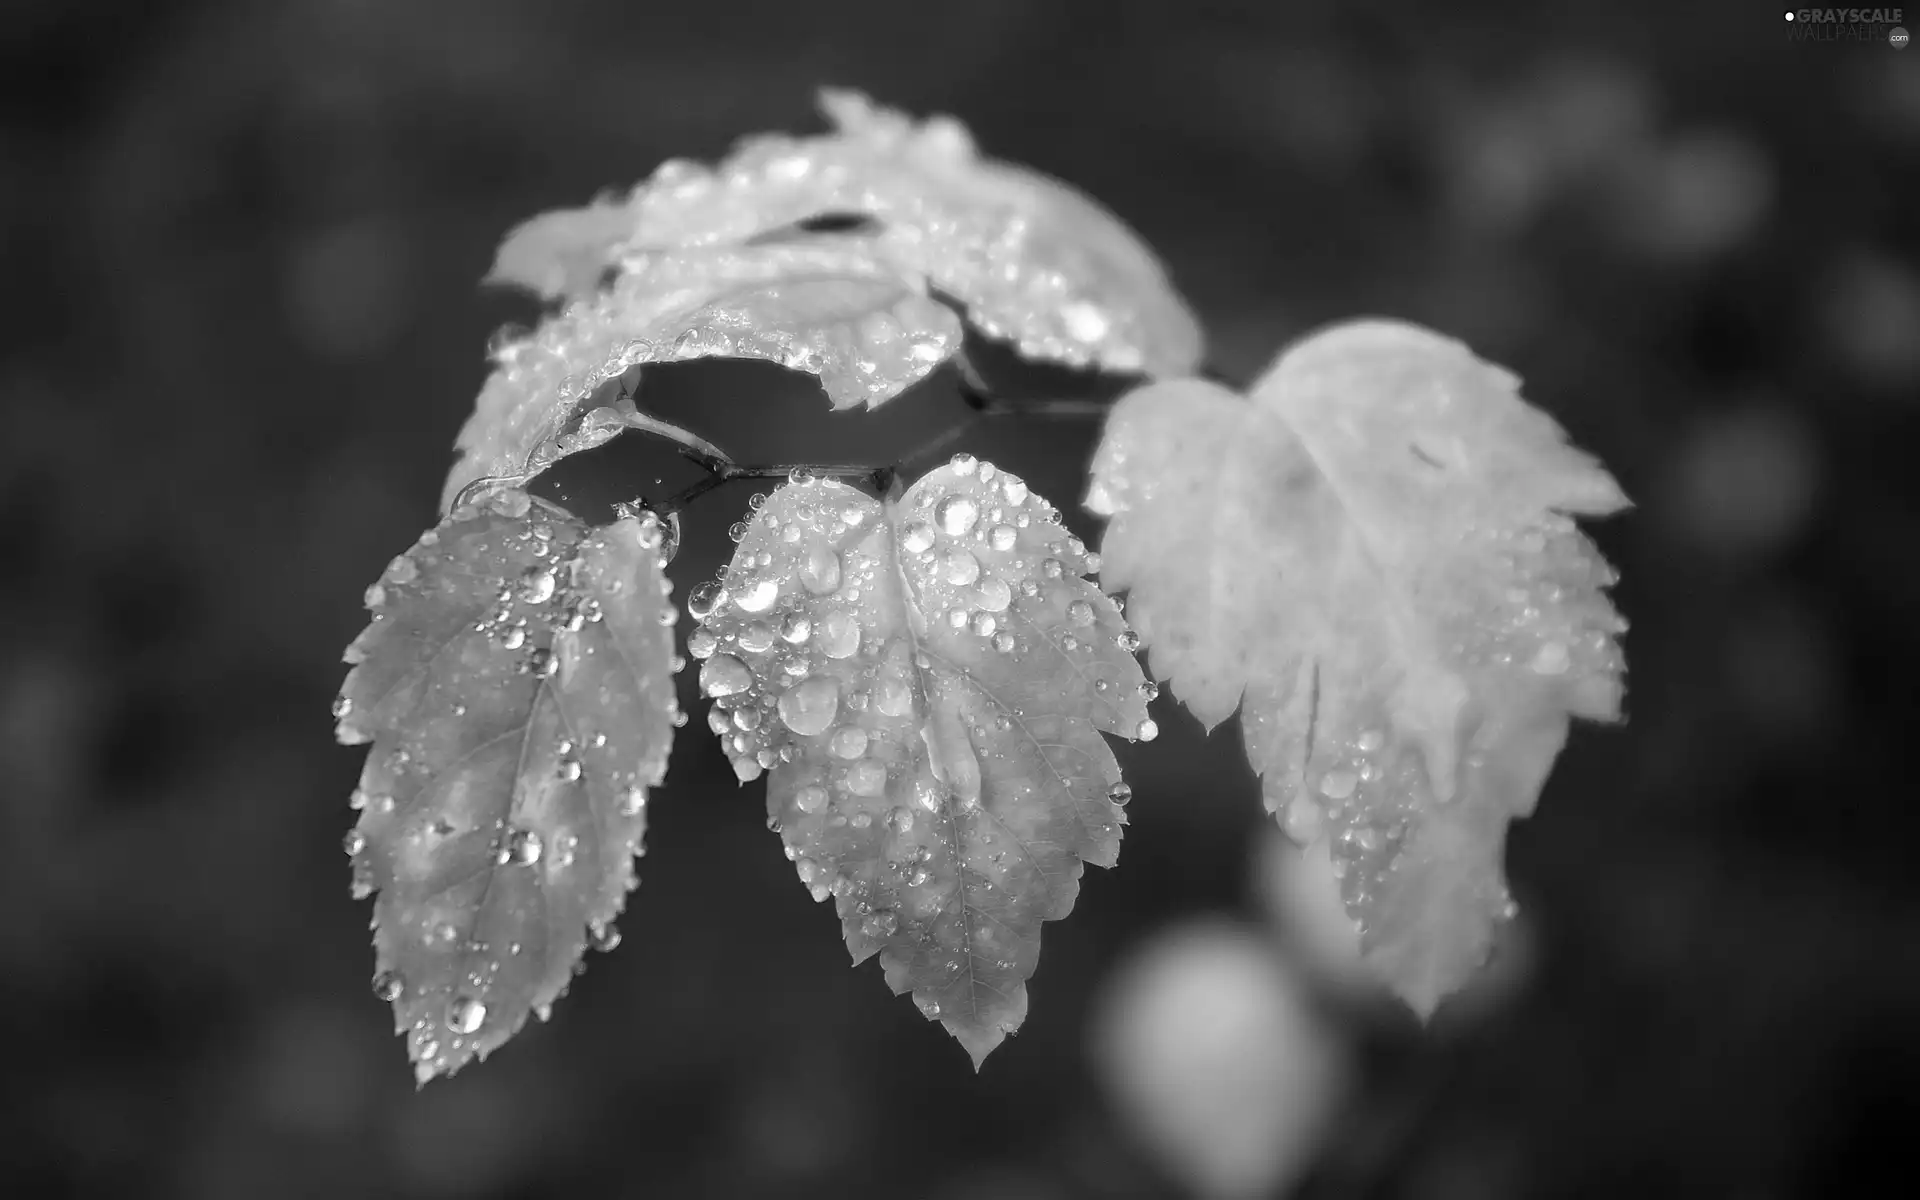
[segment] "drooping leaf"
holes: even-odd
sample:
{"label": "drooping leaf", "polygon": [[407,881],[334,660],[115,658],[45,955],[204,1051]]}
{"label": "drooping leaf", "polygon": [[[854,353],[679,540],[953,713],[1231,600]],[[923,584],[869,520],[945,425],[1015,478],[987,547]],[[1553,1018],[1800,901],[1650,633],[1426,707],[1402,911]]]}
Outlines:
{"label": "drooping leaf", "polygon": [[585,407],[598,386],[636,364],[716,356],[764,358],[818,375],[834,406],[879,405],[925,376],[962,344],[958,316],[925,294],[925,281],[886,262],[868,246],[844,239],[669,251],[632,264],[609,289],[588,295],[545,322],[533,335],[505,346],[456,442],[464,457],[452,468],[443,493],[443,508],[450,507],[468,483],[496,477],[528,478],[561,457],[603,442],[623,428],[619,412]]}
{"label": "drooping leaf", "polygon": [[335,708],[342,743],[373,742],[354,802],[361,815],[347,839],[357,896],[379,891],[375,912],[376,994],[391,1001],[421,1083],[485,1056],[562,995],[589,941],[610,949],[611,927],[635,881],[632,858],[642,851],[647,794],[664,776],[673,728],[671,607],[654,522],[630,518],[593,533],[565,511],[518,491],[495,491],[480,506],[464,505],[394,562],[366,596],[374,620],[345,654],[352,669]]}
{"label": "drooping leaf", "polygon": [[1154,737],[1133,640],[1115,604],[1082,576],[1091,558],[1023,482],[964,456],[930,473],[889,506],[838,482],[805,481],[779,488],[750,523],[724,581],[695,590],[688,609],[704,623],[690,638],[714,728],[744,782],[770,769],[767,806],[799,873],[817,901],[833,895],[855,963],[879,952],[888,984],[946,1026],[978,1063],[1024,1020],[1042,921],[1063,918],[1073,906],[1083,862],[1111,866],[1117,855],[1127,790],[1101,733]]}
{"label": "drooping leaf", "polygon": [[1628,503],[1612,479],[1547,416],[1519,399],[1517,378],[1429,330],[1390,321],[1359,321],[1318,334],[1285,353],[1245,399],[1213,384],[1189,380],[1144,386],[1115,406],[1095,462],[1087,507],[1113,517],[1102,542],[1106,586],[1129,590],[1128,614],[1149,647],[1151,670],[1210,728],[1240,708],[1245,742],[1270,806],[1297,841],[1327,838],[1348,910],[1361,924],[1367,964],[1424,1015],[1484,962],[1496,923],[1512,910],[1501,867],[1507,822],[1530,812],[1573,717],[1618,719],[1623,661],[1613,636],[1625,628],[1602,591],[1615,577],[1569,515],[1612,513]]}
{"label": "drooping leaf", "polygon": [[[853,92],[828,89],[820,105],[836,128],[830,135],[801,138],[773,135],[746,139],[715,169],[675,159],[633,190],[622,207],[603,201],[584,209],[543,215],[513,231],[500,250],[493,277],[546,294],[581,294],[598,276],[579,265],[594,246],[607,252],[597,266],[616,266],[624,254],[747,241],[820,217],[862,213],[879,221],[873,243],[890,260],[964,302],[972,319],[988,333],[1014,341],[1028,356],[1164,376],[1191,372],[1202,356],[1202,336],[1197,322],[1152,254],[1119,218],[1081,193],[1030,169],[978,157],[966,128],[949,116],[919,122]],[[606,232],[622,210],[628,225],[625,238],[614,242]]]}

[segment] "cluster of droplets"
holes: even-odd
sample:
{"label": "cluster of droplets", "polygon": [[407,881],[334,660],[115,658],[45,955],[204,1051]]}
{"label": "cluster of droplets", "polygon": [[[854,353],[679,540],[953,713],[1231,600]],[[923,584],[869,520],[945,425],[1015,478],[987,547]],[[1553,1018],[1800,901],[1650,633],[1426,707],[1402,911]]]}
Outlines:
{"label": "cluster of droplets", "polygon": [[1482,530],[1471,548],[1492,593],[1473,609],[1477,618],[1462,626],[1454,649],[1463,659],[1520,671],[1541,679],[1565,678],[1576,685],[1593,688],[1603,709],[1617,702],[1617,682],[1625,663],[1616,638],[1627,626],[1603,593],[1618,578],[1591,543],[1564,514],[1548,513],[1531,526]]}

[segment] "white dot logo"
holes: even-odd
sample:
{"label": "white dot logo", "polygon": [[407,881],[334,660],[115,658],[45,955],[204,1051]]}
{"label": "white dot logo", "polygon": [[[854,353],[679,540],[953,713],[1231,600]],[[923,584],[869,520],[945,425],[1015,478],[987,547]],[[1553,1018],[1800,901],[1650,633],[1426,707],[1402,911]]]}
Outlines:
{"label": "white dot logo", "polygon": [[1889,44],[1896,49],[1903,49],[1907,47],[1909,40],[1908,31],[1903,27],[1896,27],[1889,32]]}
{"label": "white dot logo", "polygon": [[1785,20],[1788,22],[1792,22],[1796,19],[1794,11],[1789,10],[1785,12]]}

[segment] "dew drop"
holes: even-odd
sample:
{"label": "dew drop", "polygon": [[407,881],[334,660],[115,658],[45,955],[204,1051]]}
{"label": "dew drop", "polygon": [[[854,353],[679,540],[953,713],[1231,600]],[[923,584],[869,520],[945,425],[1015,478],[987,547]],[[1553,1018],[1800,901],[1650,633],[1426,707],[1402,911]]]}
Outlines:
{"label": "dew drop", "polygon": [[543,841],[537,832],[529,829],[517,828],[510,832],[502,848],[499,862],[503,864],[531,865],[538,862],[543,850]]}
{"label": "dew drop", "polygon": [[809,784],[800,788],[795,795],[795,806],[804,813],[812,814],[822,811],[826,806],[829,797],[825,789],[816,784]]}
{"label": "dew drop", "polygon": [[753,622],[742,628],[737,637],[738,645],[744,650],[754,653],[761,653],[771,648],[775,636],[773,630],[763,622]]}
{"label": "dew drop", "polygon": [[469,1034],[476,1032],[485,1020],[487,1009],[484,1003],[471,996],[462,995],[457,997],[449,1004],[445,1017],[447,1027],[458,1033]]}
{"label": "dew drop", "polygon": [[710,697],[731,696],[748,690],[752,683],[752,673],[741,660],[729,654],[715,654],[705,662],[700,673],[700,682],[703,693]]}
{"label": "dew drop", "polygon": [[1384,735],[1379,730],[1368,730],[1362,732],[1356,740],[1356,746],[1362,753],[1371,753],[1380,749],[1384,742]]}
{"label": "dew drop", "polygon": [[970,454],[960,453],[953,456],[950,460],[949,465],[956,475],[965,476],[972,475],[978,467],[978,459]]}
{"label": "dew drop", "polygon": [[972,632],[976,635],[983,637],[991,636],[997,628],[996,618],[992,614],[985,612],[979,612],[974,614],[971,624]]}
{"label": "dew drop", "polygon": [[648,799],[647,789],[639,784],[629,786],[621,792],[618,802],[618,810],[622,816],[633,817],[638,815],[645,809]]}
{"label": "dew drop", "polygon": [[993,528],[990,535],[990,543],[994,550],[1001,552],[1010,552],[1017,543],[1018,532],[1014,527],[1002,524]]}
{"label": "dew drop", "polygon": [[809,593],[816,595],[829,595],[838,590],[842,579],[842,562],[838,553],[828,545],[816,543],[809,551],[799,571],[799,578],[802,585]]}
{"label": "dew drop", "polygon": [[953,551],[945,560],[943,570],[944,576],[949,583],[959,586],[964,586],[972,583],[980,576],[980,565],[974,555],[962,549]]}
{"label": "dew drop", "polygon": [[717,609],[726,603],[728,596],[726,589],[716,581],[709,580],[697,585],[687,596],[687,611],[697,620],[704,621]]}
{"label": "dew drop", "polygon": [[1001,485],[1005,496],[1008,502],[1018,505],[1024,503],[1028,497],[1029,491],[1028,487],[1020,478],[1009,475],[1003,475]]}
{"label": "dew drop", "polygon": [[1048,579],[1060,579],[1063,574],[1063,567],[1060,561],[1054,558],[1046,558],[1041,565],[1041,571],[1043,576]]}
{"label": "dew drop", "polygon": [[957,607],[948,611],[946,615],[949,626],[957,631],[965,628],[968,621],[968,614],[965,609]]}
{"label": "dew drop", "polygon": [[941,529],[950,536],[962,536],[972,529],[978,518],[979,508],[971,498],[961,495],[953,495],[942,500],[935,508],[934,516]]}
{"label": "dew drop", "polygon": [[1076,624],[1083,625],[1091,625],[1096,617],[1091,604],[1084,600],[1075,600],[1068,605],[1067,612],[1068,618]]}
{"label": "dew drop", "polygon": [[994,645],[997,650],[1003,653],[1010,653],[1015,649],[1016,641],[1011,633],[1003,631],[994,636]]}
{"label": "dew drop", "polygon": [[761,710],[756,707],[743,706],[732,711],[732,721],[735,727],[742,731],[750,731],[760,726],[762,718]]}
{"label": "dew drop", "polygon": [[903,834],[911,832],[915,824],[915,818],[912,812],[904,807],[893,807],[886,818],[889,829],[898,834]]}
{"label": "dew drop", "polygon": [[884,764],[872,759],[863,759],[851,765],[844,775],[844,785],[851,794],[862,796],[875,796],[884,791],[887,779],[887,772]]}
{"label": "dew drop", "polygon": [[1133,789],[1127,784],[1123,782],[1114,785],[1109,789],[1108,798],[1114,804],[1124,806],[1132,799]]}
{"label": "dew drop", "polygon": [[785,615],[781,621],[779,633],[782,639],[791,644],[799,645],[807,641],[813,625],[806,614],[799,612],[792,612]]}
{"label": "dew drop", "polygon": [[1144,701],[1151,702],[1157,700],[1160,694],[1160,688],[1158,684],[1149,680],[1141,683],[1138,687],[1138,691]]}
{"label": "dew drop", "polygon": [[816,641],[824,655],[833,659],[844,659],[855,653],[859,645],[861,633],[859,621],[845,611],[833,610],[821,621]]}
{"label": "dew drop", "polygon": [[812,677],[780,695],[777,707],[782,722],[795,733],[804,736],[817,735],[830,727],[839,709],[839,685],[832,677]]}
{"label": "dew drop", "polygon": [[517,650],[524,646],[526,639],[526,631],[524,627],[514,626],[506,630],[501,637],[501,645],[508,650]]}
{"label": "dew drop", "polygon": [[621,944],[622,935],[616,926],[608,922],[595,922],[589,925],[589,944],[595,951],[603,953],[611,952]]}
{"label": "dew drop", "polygon": [[1116,635],[1116,644],[1123,652],[1132,653],[1137,652],[1141,644],[1141,639],[1137,632],[1127,629]]}
{"label": "dew drop", "polygon": [[933,545],[935,534],[932,526],[924,522],[917,521],[908,525],[903,532],[901,540],[902,549],[908,553],[917,554],[925,552]]}
{"label": "dew drop", "polygon": [[519,596],[524,601],[531,604],[541,604],[552,598],[556,588],[556,580],[553,572],[549,567],[537,566],[528,569],[520,576]]}
{"label": "dew drop", "polygon": [[1337,800],[1346,798],[1352,795],[1358,783],[1357,775],[1350,770],[1338,769],[1326,773],[1322,776],[1319,786],[1320,792],[1328,798]]}
{"label": "dew drop", "polygon": [[912,709],[912,692],[907,682],[897,676],[890,675],[880,680],[876,688],[874,704],[878,711],[888,716],[897,717],[907,715]]}
{"label": "dew drop", "polygon": [[1157,737],[1159,732],[1157,724],[1152,719],[1145,719],[1136,727],[1135,736],[1139,741],[1152,741]]}
{"label": "dew drop", "polygon": [[717,646],[717,638],[709,631],[701,627],[687,637],[687,651],[695,660],[705,660],[712,655]]}
{"label": "dew drop", "polygon": [[734,600],[735,604],[745,612],[758,614],[766,611],[773,606],[779,595],[779,586],[776,581],[769,579],[760,579],[747,586]]}
{"label": "dew drop", "polygon": [[344,837],[342,844],[344,852],[350,856],[358,856],[366,846],[366,837],[359,829],[348,830]]}
{"label": "dew drop", "polygon": [[869,743],[869,736],[860,726],[845,726],[835,731],[829,743],[829,752],[835,756],[844,759],[857,759],[863,756]]}
{"label": "dew drop", "polygon": [[405,984],[401,975],[390,970],[380,972],[372,978],[372,992],[380,1001],[390,1003],[399,999],[405,991]]}
{"label": "dew drop", "polygon": [[1546,675],[1556,675],[1565,673],[1568,669],[1570,661],[1566,646],[1558,642],[1547,642],[1541,646],[1531,662],[1531,669],[1536,673]]}

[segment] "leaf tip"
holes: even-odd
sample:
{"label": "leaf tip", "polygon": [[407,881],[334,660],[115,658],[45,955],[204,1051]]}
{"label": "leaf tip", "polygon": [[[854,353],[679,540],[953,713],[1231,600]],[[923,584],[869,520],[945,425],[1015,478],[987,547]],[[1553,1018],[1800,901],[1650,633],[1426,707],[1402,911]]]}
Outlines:
{"label": "leaf tip", "polygon": [[967,1024],[957,1021],[946,1021],[945,1025],[949,1032],[969,1054],[977,1075],[980,1071],[987,1057],[1004,1042],[1011,1030],[999,1024],[991,1024],[984,1026]]}

